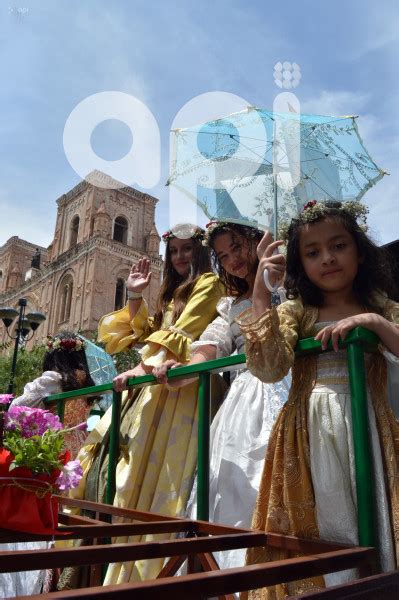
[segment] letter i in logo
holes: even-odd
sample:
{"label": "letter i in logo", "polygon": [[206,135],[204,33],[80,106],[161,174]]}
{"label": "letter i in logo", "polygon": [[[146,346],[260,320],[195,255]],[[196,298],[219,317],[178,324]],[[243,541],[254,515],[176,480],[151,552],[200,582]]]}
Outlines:
{"label": "letter i in logo", "polygon": [[[281,92],[275,97],[273,105],[274,128],[273,143],[273,171],[275,186],[282,191],[292,192],[300,181],[300,121],[301,117],[300,102],[296,95],[290,92]],[[281,88],[290,89],[298,86],[301,79],[300,67],[296,63],[284,62],[278,62],[274,68],[274,82]]]}

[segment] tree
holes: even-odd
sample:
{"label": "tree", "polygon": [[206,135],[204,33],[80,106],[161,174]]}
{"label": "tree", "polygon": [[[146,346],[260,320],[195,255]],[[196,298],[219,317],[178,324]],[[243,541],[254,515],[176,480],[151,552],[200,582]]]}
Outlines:
{"label": "tree", "polygon": [[[16,397],[22,394],[24,386],[27,382],[32,381],[42,373],[42,369],[43,361],[46,350],[46,345],[37,343],[30,351],[23,347],[19,349],[18,353],[16,371],[14,381],[14,394]],[[6,355],[0,355],[0,392],[6,392],[9,384],[12,361],[12,343],[6,343],[1,345],[0,350],[7,350],[10,352]]]}

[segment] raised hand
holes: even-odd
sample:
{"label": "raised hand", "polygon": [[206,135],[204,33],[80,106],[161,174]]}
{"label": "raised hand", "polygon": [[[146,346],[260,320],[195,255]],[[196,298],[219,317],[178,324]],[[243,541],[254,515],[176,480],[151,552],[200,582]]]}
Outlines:
{"label": "raised hand", "polygon": [[257,246],[257,253],[259,260],[258,272],[262,273],[263,278],[263,271],[267,268],[269,282],[272,287],[276,286],[278,283],[284,279],[286,264],[286,260],[283,254],[276,252],[280,245],[285,243],[281,240],[273,241],[273,235],[267,231]]}
{"label": "raised hand", "polygon": [[152,274],[150,270],[150,263],[149,259],[145,258],[140,258],[137,264],[132,266],[128,278],[126,282],[127,290],[137,293],[142,292],[149,284]]}

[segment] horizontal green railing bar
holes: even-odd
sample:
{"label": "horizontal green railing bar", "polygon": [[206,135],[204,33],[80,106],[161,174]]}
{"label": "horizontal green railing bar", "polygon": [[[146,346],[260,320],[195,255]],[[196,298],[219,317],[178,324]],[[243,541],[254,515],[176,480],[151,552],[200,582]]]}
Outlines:
{"label": "horizontal green railing bar", "polygon": [[[241,354],[225,358],[217,359],[200,364],[179,367],[168,371],[168,378],[183,378],[205,372],[221,372],[227,370],[234,370],[230,367],[244,365],[246,360],[245,354]],[[45,403],[53,402],[59,400],[65,400],[71,398],[82,397],[92,395],[97,395],[103,392],[113,391],[113,385],[111,381],[110,383],[93,386],[80,389],[51,395],[44,399]],[[151,385],[158,382],[152,374],[142,376],[129,378],[127,382],[127,387]]]}
{"label": "horizontal green railing bar", "polygon": [[[246,358],[245,354],[239,354],[228,357],[217,359],[198,364],[180,367],[168,370],[168,379],[181,378],[195,375],[206,372],[222,372],[226,370],[233,370],[231,367],[239,368],[246,363]],[[363,345],[365,351],[369,352],[376,350],[379,340],[377,336],[372,332],[361,327],[357,327],[348,334],[344,342],[340,341],[339,348],[346,348],[349,343],[359,343]],[[50,402],[91,395],[97,395],[103,392],[113,391],[113,383],[109,383],[51,395],[44,399],[44,402]],[[313,338],[306,338],[298,341],[295,350],[296,355],[299,356],[306,354],[316,354],[321,352],[321,343]],[[127,387],[147,385],[157,383],[156,379],[153,375],[149,374],[140,377],[128,378]],[[332,351],[331,340],[326,351]]]}
{"label": "horizontal green railing bar", "polygon": [[[361,344],[365,352],[376,352],[379,341],[378,336],[369,330],[362,327],[357,327],[349,332],[344,341],[340,340],[339,343],[339,348],[344,349],[351,343]],[[295,348],[295,352],[296,356],[300,356],[308,354],[316,354],[322,352],[321,347],[321,343],[313,338],[306,338],[299,340]],[[330,339],[326,351],[332,351],[333,349],[331,340]]]}
{"label": "horizontal green railing bar", "polygon": [[98,395],[103,392],[113,391],[113,384],[111,381],[110,383],[93,386],[56,394],[53,394],[44,399],[44,402],[50,402],[54,401],[91,395]]}

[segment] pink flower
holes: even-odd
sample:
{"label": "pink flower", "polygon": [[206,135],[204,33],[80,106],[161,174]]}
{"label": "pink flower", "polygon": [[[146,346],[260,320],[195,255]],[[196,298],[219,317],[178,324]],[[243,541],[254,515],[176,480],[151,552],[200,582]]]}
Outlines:
{"label": "pink flower", "polygon": [[79,482],[83,475],[83,470],[81,465],[78,460],[73,460],[75,461],[70,461],[63,466],[60,475],[56,481],[56,485],[60,491],[67,491],[73,488],[78,486]]}
{"label": "pink flower", "polygon": [[0,394],[0,405],[7,404],[8,404],[13,400],[14,396],[13,394]]}
{"label": "pink flower", "polygon": [[57,431],[64,428],[58,416],[52,414],[50,411],[36,408],[32,408],[24,406],[12,406],[5,415],[5,428],[10,431],[19,430],[23,438],[29,438],[35,435],[43,436],[44,432],[50,429]]}

